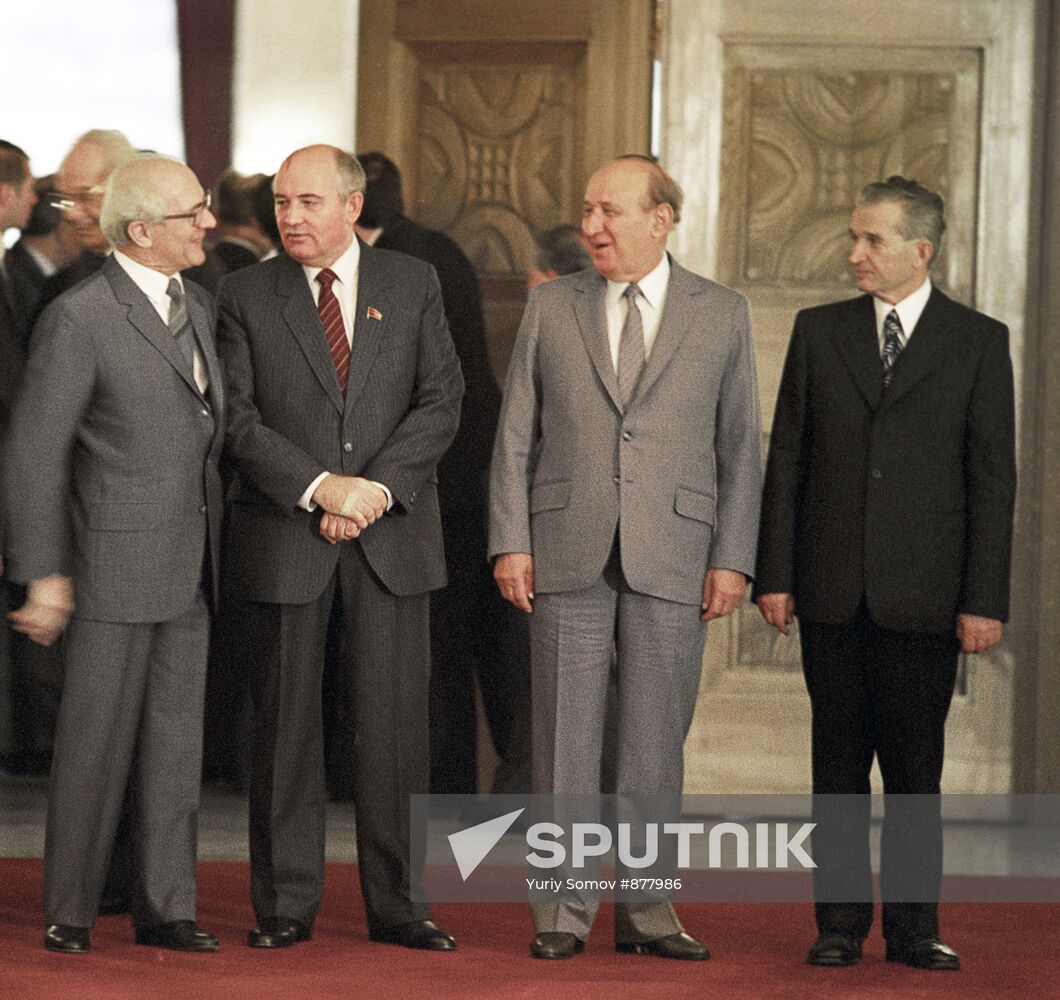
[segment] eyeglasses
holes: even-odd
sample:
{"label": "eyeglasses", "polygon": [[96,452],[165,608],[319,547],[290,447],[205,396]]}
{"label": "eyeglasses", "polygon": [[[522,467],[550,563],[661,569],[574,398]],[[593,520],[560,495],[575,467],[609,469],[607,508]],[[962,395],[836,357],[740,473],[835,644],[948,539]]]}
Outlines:
{"label": "eyeglasses", "polygon": [[192,220],[195,225],[201,224],[203,214],[211,209],[212,199],[210,192],[206,192],[204,199],[189,211],[184,213],[172,214],[162,216],[161,221],[179,220],[186,219]]}
{"label": "eyeglasses", "polygon": [[100,185],[85,190],[71,193],[57,191],[49,192],[47,198],[51,206],[62,211],[69,211],[78,206],[88,204],[96,201],[103,195],[104,187]]}

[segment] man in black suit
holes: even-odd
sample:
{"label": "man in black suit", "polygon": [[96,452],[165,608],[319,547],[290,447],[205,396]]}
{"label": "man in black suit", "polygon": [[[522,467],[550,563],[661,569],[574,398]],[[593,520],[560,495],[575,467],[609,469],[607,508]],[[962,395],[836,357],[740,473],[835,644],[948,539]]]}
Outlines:
{"label": "man in black suit", "polygon": [[427,790],[428,593],[446,583],[435,471],[456,430],[463,385],[433,268],[409,257],[363,246],[353,232],[363,199],[364,173],[354,156],[330,146],[313,146],[291,153],[276,175],[274,194],[285,254],[226,277],[219,302],[219,342],[231,396],[227,453],[239,480],[229,510],[226,561],[229,592],[244,605],[239,615],[255,705],[254,755],[250,787],[251,894],[258,925],[247,935],[250,947],[278,948],[309,940],[323,889],[325,793],[320,705],[325,641],[330,616],[341,616],[346,635],[344,662],[352,692],[357,763],[354,777],[359,869],[371,940],[430,950],[453,950],[454,940],[431,921],[428,904],[414,900],[422,872],[424,831],[410,830],[410,795]]}
{"label": "man in black suit", "polygon": [[1001,323],[947,298],[927,277],[944,232],[943,199],[914,181],[893,177],[862,189],[851,217],[851,263],[862,297],[802,311],[796,319],[777,402],[767,470],[756,573],[756,599],[765,620],[785,634],[797,615],[806,681],[812,708],[812,767],[815,798],[815,893],[818,936],[806,959],[811,965],[855,964],[873,917],[868,838],[870,767],[877,757],[887,798],[880,866],[887,959],[926,969],[957,970],[959,956],[939,940],[937,901],[942,855],[939,798],[945,725],[960,654],[982,652],[997,643],[1007,614],[1015,483],[1014,394],[1007,330]]}
{"label": "man in black suit", "polygon": [[81,252],[80,244],[71,226],[62,225],[62,213],[53,205],[54,175],[35,179],[36,202],[24,226],[20,227],[20,239],[5,253],[4,262],[17,313],[23,326],[24,341],[28,344],[31,321],[35,315],[42,287],[49,277],[75,260]]}
{"label": "man in black suit", "polygon": [[438,466],[438,484],[449,584],[431,595],[431,639],[432,669],[430,689],[431,792],[445,794],[473,794],[476,790],[476,717],[475,682],[476,674],[492,739],[501,762],[494,788],[510,792],[529,792],[529,641],[525,618],[500,597],[493,582],[487,557],[487,474],[500,406],[500,392],[489,365],[480,288],[472,265],[459,246],[444,234],[424,227],[405,217],[401,175],[396,165],[380,151],[358,154],[366,173],[365,202],[357,226],[360,237],[374,246],[408,254],[435,266],[441,287],[443,306],[463,372],[466,387],[457,436]]}
{"label": "man in black suit", "polygon": [[[5,435],[9,414],[25,361],[24,332],[2,242],[0,242],[0,441]],[[35,201],[34,185],[27,154],[19,147],[5,140],[0,140],[0,238],[7,229],[25,227]],[[8,605],[6,585],[0,582],[0,709],[6,716],[0,723],[0,736],[5,736],[17,724],[12,710],[17,680],[12,668],[13,658],[6,616]],[[3,576],[3,524],[0,516],[0,576]],[[26,749],[16,737],[9,748],[17,752]]]}

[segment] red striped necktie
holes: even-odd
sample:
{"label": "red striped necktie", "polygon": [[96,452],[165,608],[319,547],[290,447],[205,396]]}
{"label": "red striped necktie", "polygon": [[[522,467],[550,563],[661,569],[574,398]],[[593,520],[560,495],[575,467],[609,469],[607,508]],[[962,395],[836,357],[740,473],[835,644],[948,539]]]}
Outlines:
{"label": "red striped necktie", "polygon": [[350,351],[339,303],[332,289],[336,276],[332,270],[325,268],[318,273],[316,280],[320,283],[321,289],[318,301],[318,310],[335,368],[340,388],[344,394],[347,386]]}

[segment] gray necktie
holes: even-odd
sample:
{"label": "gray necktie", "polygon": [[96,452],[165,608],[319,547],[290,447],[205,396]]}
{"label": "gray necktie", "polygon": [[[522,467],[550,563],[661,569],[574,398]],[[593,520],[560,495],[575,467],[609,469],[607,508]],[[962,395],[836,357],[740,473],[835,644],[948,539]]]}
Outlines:
{"label": "gray necktie", "polygon": [[[185,294],[181,285],[175,277],[169,279],[167,294],[171,301],[168,326],[188,366],[188,370],[194,378],[195,371],[194,360],[194,333],[188,313]],[[200,385],[200,390],[205,392],[205,387]],[[205,381],[205,372],[202,377]]]}
{"label": "gray necktie", "polygon": [[884,341],[881,359],[882,369],[883,387],[887,388],[891,384],[895,364],[902,349],[901,337],[902,331],[901,323],[896,310],[892,309],[887,315],[884,322]]}
{"label": "gray necktie", "polygon": [[637,284],[631,282],[623,292],[628,304],[627,315],[621,331],[618,353],[617,378],[623,409],[627,408],[632,397],[645,362],[644,335],[641,314],[634,298],[641,292]]}

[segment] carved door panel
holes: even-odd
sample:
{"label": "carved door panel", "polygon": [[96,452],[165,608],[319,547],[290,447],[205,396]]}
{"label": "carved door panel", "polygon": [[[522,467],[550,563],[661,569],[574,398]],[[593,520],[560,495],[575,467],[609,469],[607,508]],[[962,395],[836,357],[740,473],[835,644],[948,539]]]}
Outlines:
{"label": "carved door panel", "polygon": [[[1018,161],[1028,91],[1010,87],[1005,75],[1023,38],[1029,6],[1020,2],[1017,22],[1005,21],[1007,5],[974,0],[982,24],[992,23],[993,41],[984,46],[962,5],[944,2],[929,8],[898,0],[885,37],[846,0],[815,2],[810,21],[794,9],[805,5],[772,2],[699,4],[693,0],[671,0],[664,32],[663,59],[668,84],[662,158],[686,185],[687,207],[675,241],[678,257],[747,295],[752,305],[763,419],[763,458],[794,314],[802,307],[857,295],[847,267],[849,210],[862,185],[895,173],[916,178],[941,192],[946,202],[947,236],[931,279],[956,298],[1002,317],[1013,329],[1013,351],[1019,372],[1020,288],[1025,275],[1018,262],[985,252],[979,233],[1008,233],[1009,219],[992,213],[995,200],[1026,205],[1027,192],[1005,174],[1007,164]],[[802,678],[797,634],[785,639],[766,626],[749,601],[734,616],[712,626],[704,663],[700,701],[686,749],[686,792],[799,792],[808,790],[810,710]],[[946,790],[1001,793],[1011,788],[1013,687],[1012,651],[1004,645],[986,656],[963,658],[947,731]],[[991,80],[1005,101],[987,97]]]}
{"label": "carved door panel", "polygon": [[458,242],[474,264],[482,286],[491,361],[498,380],[502,382],[525,301],[526,273],[534,258],[534,233],[562,223],[578,222],[586,178],[602,161],[623,152],[646,152],[649,134],[652,39],[652,0],[555,0],[519,5],[493,0],[377,0],[363,4],[359,56],[358,148],[385,150],[403,170],[407,213],[417,221],[444,232]]}

